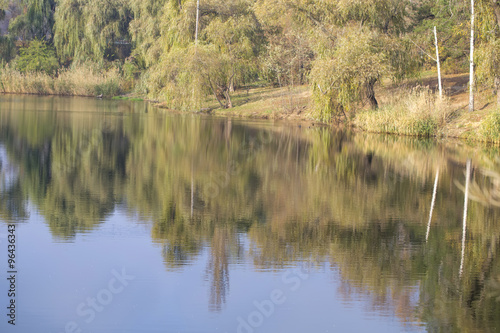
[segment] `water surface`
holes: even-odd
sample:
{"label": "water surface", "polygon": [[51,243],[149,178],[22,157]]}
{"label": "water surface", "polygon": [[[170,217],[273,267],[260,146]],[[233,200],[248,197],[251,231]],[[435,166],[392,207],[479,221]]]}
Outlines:
{"label": "water surface", "polygon": [[[500,325],[500,270],[499,249],[500,162],[496,148],[470,147],[464,143],[348,133],[297,124],[166,114],[144,103],[77,98],[2,96],[0,100],[0,277],[0,332],[348,332],[495,331]],[[8,324],[8,235],[9,225],[16,225],[16,326]],[[465,166],[468,157],[473,164],[465,241],[462,249]],[[439,172],[433,216],[428,222],[436,175]]]}

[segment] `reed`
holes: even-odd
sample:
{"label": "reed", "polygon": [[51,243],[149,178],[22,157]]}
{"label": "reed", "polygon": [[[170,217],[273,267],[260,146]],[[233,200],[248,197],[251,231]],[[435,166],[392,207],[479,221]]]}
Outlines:
{"label": "reed", "polygon": [[56,76],[51,76],[45,73],[39,72],[32,72],[22,73],[7,64],[0,67],[0,92],[9,93],[52,95],[94,96],[102,95],[108,97],[114,96],[120,94],[123,80],[120,75],[118,69],[112,68],[108,70],[100,70],[95,64],[87,63],[83,63],[67,69],[59,70]]}

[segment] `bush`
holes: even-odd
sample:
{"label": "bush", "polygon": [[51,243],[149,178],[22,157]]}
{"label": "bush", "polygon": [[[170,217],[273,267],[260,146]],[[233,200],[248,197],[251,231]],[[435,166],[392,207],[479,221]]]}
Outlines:
{"label": "bush", "polygon": [[20,48],[19,55],[16,59],[16,67],[21,73],[34,72],[43,72],[50,75],[54,75],[59,67],[58,60],[57,61],[55,50],[47,45],[44,41],[34,40],[30,42],[29,46]]}

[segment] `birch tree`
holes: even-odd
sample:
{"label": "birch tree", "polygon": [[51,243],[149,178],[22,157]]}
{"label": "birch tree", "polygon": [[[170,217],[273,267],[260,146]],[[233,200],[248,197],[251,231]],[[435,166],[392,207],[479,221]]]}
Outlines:
{"label": "birch tree", "polygon": [[471,23],[470,46],[470,59],[469,82],[469,112],[475,111],[474,110],[474,22],[475,18],[474,7],[474,0],[471,0]]}

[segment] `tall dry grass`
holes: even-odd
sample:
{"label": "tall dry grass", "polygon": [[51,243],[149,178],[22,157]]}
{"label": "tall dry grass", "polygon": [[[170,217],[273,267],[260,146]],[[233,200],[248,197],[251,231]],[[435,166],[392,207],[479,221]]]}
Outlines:
{"label": "tall dry grass", "polygon": [[427,87],[416,87],[409,91],[397,93],[384,105],[377,110],[362,111],[356,115],[353,121],[355,126],[365,131],[369,132],[397,134],[426,137],[437,136],[440,128],[446,123],[446,117],[449,112],[445,98],[440,98]]}
{"label": "tall dry grass", "polygon": [[500,110],[494,110],[482,120],[479,129],[479,133],[478,140],[486,142],[491,142],[496,144],[500,144]]}
{"label": "tall dry grass", "polygon": [[114,68],[105,71],[99,69],[96,65],[88,63],[84,63],[70,68],[60,70],[57,75],[53,77],[47,74],[40,72],[21,73],[7,64],[0,68],[0,92],[7,93],[38,94],[47,95],[97,96],[101,94],[108,97],[120,94],[122,80],[118,70]]}

